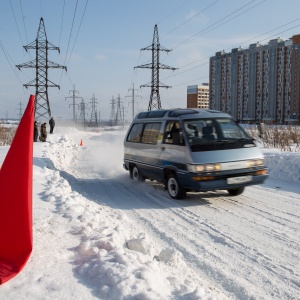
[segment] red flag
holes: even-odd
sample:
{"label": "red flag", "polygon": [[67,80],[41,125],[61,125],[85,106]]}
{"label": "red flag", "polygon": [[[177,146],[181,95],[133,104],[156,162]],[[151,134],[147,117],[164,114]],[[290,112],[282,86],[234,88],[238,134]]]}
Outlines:
{"label": "red flag", "polygon": [[20,272],[25,265],[30,256],[32,249],[32,172],[33,150],[34,102],[35,97],[31,95],[26,109],[18,127],[16,133],[0,170],[0,284],[9,280]]}

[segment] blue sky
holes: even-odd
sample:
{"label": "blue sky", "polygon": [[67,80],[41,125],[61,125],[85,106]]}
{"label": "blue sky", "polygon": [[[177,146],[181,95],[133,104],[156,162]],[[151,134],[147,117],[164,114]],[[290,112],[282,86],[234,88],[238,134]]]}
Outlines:
{"label": "blue sky", "polygon": [[[173,88],[160,89],[161,108],[186,107],[186,86],[209,82],[209,57],[221,50],[229,51],[235,47],[248,48],[251,43],[259,42],[266,45],[270,40],[279,37],[285,40],[300,33],[300,0],[153,0],[149,1],[139,0],[112,0],[108,1],[94,0],[1,0],[0,8],[0,118],[18,118],[20,102],[24,110],[30,94],[36,93],[34,88],[27,89],[22,86],[35,78],[35,70],[26,68],[20,71],[14,66],[35,59],[35,50],[24,51],[23,47],[34,41],[37,34],[40,18],[43,17],[48,41],[60,48],[60,54],[56,51],[49,51],[49,60],[67,66],[68,72],[57,69],[49,69],[48,74],[49,80],[60,85],[61,89],[49,88],[50,107],[54,118],[72,118],[72,102],[70,98],[73,85],[78,92],[76,95],[83,98],[85,103],[89,105],[93,96],[97,99],[97,108],[101,115],[101,119],[109,119],[111,110],[110,101],[119,97],[124,106],[125,118],[130,120],[132,112],[130,90],[134,86],[136,95],[141,95],[136,100],[135,112],[147,110],[150,96],[150,87],[140,89],[140,85],[151,83],[151,69],[134,69],[135,66],[151,63],[151,51],[140,51],[140,49],[151,45],[155,24],[157,24],[161,45],[171,50],[168,54],[161,52],[160,62],[179,69],[175,71],[167,70],[160,70],[160,82]],[[87,109],[85,118],[89,119],[91,111]]]}

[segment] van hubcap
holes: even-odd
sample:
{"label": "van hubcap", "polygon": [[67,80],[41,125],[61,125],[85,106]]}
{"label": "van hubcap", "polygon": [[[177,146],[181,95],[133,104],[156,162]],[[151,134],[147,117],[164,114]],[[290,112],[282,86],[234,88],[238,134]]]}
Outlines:
{"label": "van hubcap", "polygon": [[139,173],[137,168],[135,167],[134,166],[132,173],[132,177],[134,181],[138,181],[139,179]]}
{"label": "van hubcap", "polygon": [[168,187],[169,191],[172,196],[176,196],[177,192],[178,194],[178,188],[177,183],[172,177],[170,180],[169,178]]}

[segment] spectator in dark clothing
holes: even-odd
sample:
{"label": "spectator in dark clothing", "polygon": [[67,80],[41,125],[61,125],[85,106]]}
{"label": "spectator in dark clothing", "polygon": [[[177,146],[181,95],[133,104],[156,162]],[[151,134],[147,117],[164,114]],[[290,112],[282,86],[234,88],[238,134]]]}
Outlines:
{"label": "spectator in dark clothing", "polygon": [[46,142],[47,135],[46,124],[47,123],[43,123],[41,126],[40,132],[41,130],[39,140],[43,142]]}
{"label": "spectator in dark clothing", "polygon": [[55,123],[54,119],[53,118],[52,116],[50,120],[49,119],[50,130],[50,134],[52,134],[54,129]]}
{"label": "spectator in dark clothing", "polygon": [[36,120],[34,123],[34,142],[37,142],[38,136],[38,125]]}

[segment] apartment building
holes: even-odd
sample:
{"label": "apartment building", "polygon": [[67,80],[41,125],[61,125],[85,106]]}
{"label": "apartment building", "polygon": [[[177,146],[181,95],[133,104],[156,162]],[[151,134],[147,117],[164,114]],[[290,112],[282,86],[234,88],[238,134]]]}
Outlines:
{"label": "apartment building", "polygon": [[214,56],[210,58],[210,63],[209,108],[219,110],[230,114],[238,121],[252,123],[263,122],[271,124],[299,124],[300,108],[300,35],[296,35],[285,41],[279,38],[271,40],[265,46],[259,43],[251,44],[248,49],[236,48],[232,49],[230,53],[223,51],[217,52]]}
{"label": "apartment building", "polygon": [[202,83],[202,85],[192,85],[187,87],[187,108],[209,108],[209,84],[207,83]]}

